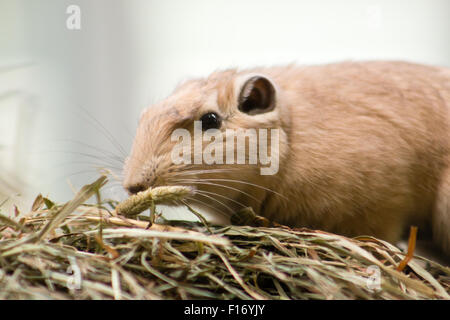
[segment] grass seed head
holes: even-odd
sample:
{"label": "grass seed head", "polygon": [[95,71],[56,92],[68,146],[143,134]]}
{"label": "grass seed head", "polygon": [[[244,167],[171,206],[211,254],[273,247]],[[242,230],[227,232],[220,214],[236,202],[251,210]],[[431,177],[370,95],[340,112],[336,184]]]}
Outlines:
{"label": "grass seed head", "polygon": [[116,207],[116,212],[125,216],[133,216],[137,215],[151,207],[152,203],[157,204],[170,204],[184,199],[194,193],[194,189],[186,186],[165,186],[161,187],[151,188],[131,196]]}

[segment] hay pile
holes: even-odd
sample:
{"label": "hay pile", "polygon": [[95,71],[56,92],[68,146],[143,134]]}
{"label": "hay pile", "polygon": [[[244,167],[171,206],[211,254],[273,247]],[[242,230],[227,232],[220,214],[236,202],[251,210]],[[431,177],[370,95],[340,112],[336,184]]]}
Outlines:
{"label": "hay pile", "polygon": [[[391,244],[369,237],[352,239],[328,233],[304,229],[290,229],[282,226],[271,227],[231,226],[227,227],[207,226],[200,223],[168,221],[158,224],[117,215],[117,202],[101,199],[100,190],[106,179],[102,177],[91,185],[86,185],[71,201],[61,206],[41,196],[36,199],[31,213],[16,212],[16,218],[0,217],[0,299],[450,299],[450,269],[417,256],[401,271],[397,271],[399,264],[405,260],[405,254]],[[86,204],[87,200],[95,195],[98,205]]]}

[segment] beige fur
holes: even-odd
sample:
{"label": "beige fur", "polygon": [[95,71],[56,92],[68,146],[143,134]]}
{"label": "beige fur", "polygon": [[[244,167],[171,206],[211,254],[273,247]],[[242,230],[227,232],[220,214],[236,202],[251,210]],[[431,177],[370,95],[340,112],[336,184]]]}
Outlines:
{"label": "beige fur", "polygon": [[[125,167],[124,188],[139,185],[143,188],[156,185],[179,184],[182,177],[200,179],[194,184],[201,190],[207,191],[215,200],[199,195],[197,199],[223,211],[227,208],[238,209],[240,204],[252,206],[256,212],[284,224],[322,229],[346,235],[371,235],[396,242],[409,225],[432,225],[434,238],[441,248],[450,254],[450,166],[449,143],[450,73],[449,69],[399,62],[347,62],[336,64],[303,67],[293,66],[262,68],[241,71],[230,70],[213,73],[206,79],[192,80],[180,85],[169,98],[146,110],[141,119],[130,157]],[[255,166],[245,165],[235,166],[229,171],[191,174],[201,170],[216,169],[220,166],[193,165],[189,166],[171,164],[170,153],[174,143],[170,141],[170,133],[178,127],[191,128],[192,121],[211,111],[215,111],[223,117],[222,131],[226,128],[280,128],[280,169],[276,176],[260,176]],[[276,89],[276,108],[271,112],[248,116],[237,109],[238,96],[243,84],[251,74],[262,74],[272,81]],[[248,183],[226,182],[214,182],[222,186],[200,184],[205,178],[234,179]],[[219,168],[230,168],[224,165]]]}

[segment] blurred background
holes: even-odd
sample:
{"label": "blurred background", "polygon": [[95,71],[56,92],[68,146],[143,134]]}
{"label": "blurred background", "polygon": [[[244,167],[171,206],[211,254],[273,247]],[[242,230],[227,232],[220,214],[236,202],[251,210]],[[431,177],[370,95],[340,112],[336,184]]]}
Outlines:
{"label": "blurred background", "polygon": [[[161,1],[139,0],[70,0],[0,0],[0,204],[5,201],[3,209],[15,203],[28,209],[35,196],[40,193],[60,202],[71,199],[74,191],[98,177],[97,167],[108,167],[120,174],[123,159],[130,149],[140,112],[146,107],[168,95],[179,82],[189,77],[206,75],[217,69],[291,63],[312,64],[349,60],[384,59],[398,59],[450,67],[450,0],[380,0],[314,1],[266,0],[171,0]],[[126,197],[118,181],[107,188],[108,195],[120,199]]]}

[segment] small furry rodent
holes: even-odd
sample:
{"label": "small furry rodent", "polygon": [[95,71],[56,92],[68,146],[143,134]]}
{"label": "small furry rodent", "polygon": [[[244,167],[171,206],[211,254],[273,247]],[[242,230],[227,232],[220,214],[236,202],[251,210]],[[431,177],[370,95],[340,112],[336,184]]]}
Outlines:
{"label": "small furry rodent", "polygon": [[[304,226],[350,236],[371,235],[395,243],[412,224],[424,230],[430,227],[434,241],[446,254],[450,255],[450,69],[402,62],[374,61],[370,62],[348,62],[316,66],[289,66],[215,72],[205,79],[195,79],[183,83],[165,100],[145,110],[141,117],[130,156],[125,165],[123,186],[132,194],[156,185],[194,185],[199,190],[192,201],[199,201],[222,211],[226,209],[237,210],[243,206],[251,206],[256,213],[288,226]],[[280,128],[279,169],[276,175],[259,175],[258,165],[240,165],[172,164],[171,151],[176,142],[170,141],[171,133],[178,128],[192,129],[194,120],[200,120],[208,126],[223,131],[228,128]]]}

